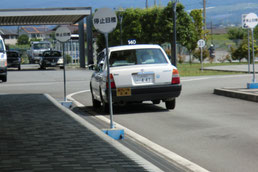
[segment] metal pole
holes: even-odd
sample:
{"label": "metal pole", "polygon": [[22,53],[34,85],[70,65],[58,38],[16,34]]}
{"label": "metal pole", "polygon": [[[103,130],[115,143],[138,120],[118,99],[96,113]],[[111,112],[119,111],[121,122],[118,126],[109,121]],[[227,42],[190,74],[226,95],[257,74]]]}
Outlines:
{"label": "metal pole", "polygon": [[203,73],[203,57],[202,46],[201,49],[201,70]]}
{"label": "metal pole", "polygon": [[120,13],[119,17],[120,23],[120,45],[123,45],[122,34],[122,23],[123,17]]}
{"label": "metal pole", "polygon": [[81,68],[85,68],[85,46],[84,31],[84,19],[82,19],[79,23],[79,38],[80,54],[80,66]]}
{"label": "metal pole", "polygon": [[173,59],[172,62],[175,67],[177,64],[176,49],[176,11],[177,1],[175,1],[173,5],[173,15],[174,13],[173,18],[173,49],[172,47],[173,51],[173,57],[172,55]]}
{"label": "metal pole", "polygon": [[112,129],[114,128],[113,121],[113,114],[112,99],[111,85],[110,78],[110,74],[109,61],[108,54],[109,56],[108,45],[108,33],[105,33],[106,47],[106,62],[107,70],[108,86],[108,92],[109,104],[110,120],[110,128]]}
{"label": "metal pole", "polygon": [[249,35],[250,37],[249,29],[247,29],[248,33],[248,73],[250,73],[250,40]]}
{"label": "metal pole", "polygon": [[204,30],[206,30],[206,0],[203,0],[203,20],[204,26]]}
{"label": "metal pole", "polygon": [[251,29],[252,35],[252,50],[253,64],[253,83],[257,82],[256,81],[255,76],[255,58],[254,53],[255,55],[254,50],[254,39],[253,32],[253,28]]}
{"label": "metal pole", "polygon": [[92,25],[93,21],[92,23],[92,9],[91,11],[91,15],[89,15],[86,19],[87,22],[85,23],[87,23],[86,28],[87,26],[86,32],[87,30],[87,61],[88,65],[90,65],[94,64],[93,55],[93,49],[94,51],[93,44],[93,40]]}
{"label": "metal pole", "polygon": [[65,53],[65,43],[62,43],[63,49],[63,67],[64,81],[64,101],[66,102],[67,101],[66,96],[66,57],[64,53]]}

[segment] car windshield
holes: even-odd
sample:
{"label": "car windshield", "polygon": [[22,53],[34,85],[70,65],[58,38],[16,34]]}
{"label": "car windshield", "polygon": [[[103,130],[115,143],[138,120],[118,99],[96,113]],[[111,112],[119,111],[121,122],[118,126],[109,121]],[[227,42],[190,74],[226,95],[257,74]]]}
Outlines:
{"label": "car windshield", "polygon": [[7,52],[7,57],[18,57],[19,56],[17,52]]}
{"label": "car windshield", "polygon": [[50,48],[50,44],[48,43],[37,43],[39,44],[34,44],[33,47],[35,49],[49,49]]}
{"label": "car windshield", "polygon": [[61,57],[61,53],[58,51],[45,51],[43,54],[44,57]]}
{"label": "car windshield", "polygon": [[111,52],[111,53],[109,61],[110,63],[110,67],[123,66],[134,65],[153,64],[157,64],[168,63],[164,55],[161,51],[160,49],[134,49],[130,50],[126,50],[116,51]]}
{"label": "car windshield", "polygon": [[4,41],[0,40],[0,52],[3,52],[4,51],[4,47],[3,42]]}

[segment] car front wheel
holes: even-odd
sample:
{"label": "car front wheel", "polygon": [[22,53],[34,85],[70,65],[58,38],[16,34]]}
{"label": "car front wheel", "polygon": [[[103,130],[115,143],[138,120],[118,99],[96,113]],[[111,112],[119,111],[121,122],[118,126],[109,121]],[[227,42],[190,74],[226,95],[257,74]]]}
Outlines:
{"label": "car front wheel", "polygon": [[166,108],[169,109],[175,109],[176,104],[176,100],[174,99],[175,100],[165,101]]}
{"label": "car front wheel", "polygon": [[2,79],[2,82],[7,82],[7,75],[6,75],[1,78],[3,79],[0,78],[1,81]]}

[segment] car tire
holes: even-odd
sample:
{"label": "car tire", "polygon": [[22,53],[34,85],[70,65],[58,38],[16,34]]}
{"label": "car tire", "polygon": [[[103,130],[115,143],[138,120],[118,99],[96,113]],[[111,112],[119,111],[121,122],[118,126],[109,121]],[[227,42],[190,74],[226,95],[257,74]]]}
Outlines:
{"label": "car tire", "polygon": [[175,99],[171,101],[165,101],[165,104],[167,109],[172,109],[170,110],[175,109],[176,103],[176,99]]}
{"label": "car tire", "polygon": [[92,91],[92,87],[91,89],[92,103],[94,109],[97,109],[101,107],[101,102],[95,99],[93,94]]}
{"label": "car tire", "polygon": [[152,103],[155,104],[160,104],[160,100],[152,100]]}
{"label": "car tire", "polygon": [[106,113],[109,113],[109,103],[102,102],[103,111]]}
{"label": "car tire", "polygon": [[4,77],[3,75],[2,82],[7,82],[7,75],[5,75]]}
{"label": "car tire", "polygon": [[102,93],[100,88],[100,93],[102,106],[102,110],[106,113],[109,113],[109,103],[106,103],[103,98]]}
{"label": "car tire", "polygon": [[18,70],[21,70],[21,65],[19,65],[18,68]]}

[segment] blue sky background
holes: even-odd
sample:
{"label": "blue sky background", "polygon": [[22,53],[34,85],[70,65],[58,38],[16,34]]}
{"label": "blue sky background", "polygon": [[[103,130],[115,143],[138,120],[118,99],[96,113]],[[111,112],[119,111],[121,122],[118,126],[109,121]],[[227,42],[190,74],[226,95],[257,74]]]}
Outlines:
{"label": "blue sky background", "polygon": [[[1,0],[0,9],[21,8],[40,8],[63,7],[91,7],[94,9],[99,8],[106,7],[114,9],[125,8],[145,8],[146,0]],[[207,21],[211,20],[215,23],[237,23],[241,22],[241,15],[252,12],[258,13],[258,0],[206,0],[207,4],[207,7],[216,7],[214,8],[207,8]],[[183,4],[187,10],[203,8],[202,7],[203,0],[178,0]],[[165,7],[170,0],[156,0],[157,4]],[[154,0],[148,0],[150,6],[154,6]],[[253,2],[255,4],[249,4]]]}
{"label": "blue sky background", "polygon": [[[100,8],[102,7],[117,8],[121,7],[126,8],[131,8],[129,7],[138,8],[144,8],[146,0],[1,0],[1,4],[0,9],[13,8],[36,8],[57,7],[87,7]],[[230,5],[238,3],[245,3],[250,2],[257,3],[258,1],[258,0],[206,0],[207,2],[207,6],[211,6]],[[182,3],[183,3],[187,10],[188,9],[201,8],[203,0],[178,0]],[[165,7],[170,0],[156,0],[157,4],[160,4]],[[154,0],[148,0],[149,2],[149,6],[152,6],[154,4]]]}
{"label": "blue sky background", "polygon": [[[58,7],[88,7],[99,8],[103,7],[116,8],[144,8],[145,6],[146,0],[1,0],[1,2],[0,9],[15,8],[37,8]],[[220,6],[231,5],[239,3],[258,3],[258,0],[206,0],[207,6],[207,7]],[[203,0],[178,0],[188,9],[202,8],[202,4]],[[157,4],[160,4],[165,7],[170,0],[156,0]],[[153,6],[154,4],[154,0],[148,0],[149,4],[149,6]]]}

